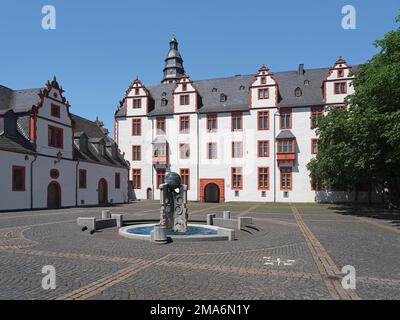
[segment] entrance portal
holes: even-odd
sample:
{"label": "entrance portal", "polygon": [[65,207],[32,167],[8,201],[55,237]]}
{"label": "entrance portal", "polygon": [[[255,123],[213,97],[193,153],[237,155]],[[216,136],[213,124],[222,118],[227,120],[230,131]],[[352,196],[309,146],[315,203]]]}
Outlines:
{"label": "entrance portal", "polygon": [[218,203],[220,200],[220,190],[218,186],[214,183],[210,183],[205,187],[205,191],[204,201],[207,202]]}
{"label": "entrance portal", "polygon": [[99,181],[98,186],[98,197],[99,205],[103,205],[108,204],[108,188],[107,181],[103,178]]}
{"label": "entrance portal", "polygon": [[47,208],[50,209],[57,209],[61,208],[61,188],[59,184],[57,182],[53,181],[48,185],[47,198]]}
{"label": "entrance portal", "polygon": [[147,191],[147,200],[153,200],[153,192],[151,188],[148,188]]}

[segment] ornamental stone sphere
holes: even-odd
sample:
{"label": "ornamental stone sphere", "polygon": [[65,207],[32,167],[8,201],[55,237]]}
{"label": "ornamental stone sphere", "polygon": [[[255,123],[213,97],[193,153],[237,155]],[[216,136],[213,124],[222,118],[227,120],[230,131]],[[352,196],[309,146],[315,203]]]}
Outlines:
{"label": "ornamental stone sphere", "polygon": [[173,189],[180,188],[181,186],[181,177],[175,172],[169,172],[166,176],[165,180],[166,184],[167,184]]}

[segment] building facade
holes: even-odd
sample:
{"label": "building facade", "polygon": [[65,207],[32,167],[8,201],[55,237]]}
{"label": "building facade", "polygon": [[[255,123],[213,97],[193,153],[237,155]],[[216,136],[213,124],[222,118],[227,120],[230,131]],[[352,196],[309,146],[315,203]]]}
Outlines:
{"label": "building facade", "polygon": [[189,186],[188,200],[211,201],[319,202],[352,201],[353,195],[338,191],[334,192],[322,191],[311,180],[306,166],[318,151],[318,137],[316,133],[319,118],[325,114],[327,106],[345,107],[345,97],[354,92],[351,73],[353,67],[340,57],[330,68],[306,69],[301,64],[296,71],[274,73],[264,66],[254,75],[194,81],[184,72],[183,60],[179,52],[177,40],[173,36],[165,63],[164,78],[159,85],[144,85],[138,78],[130,85],[115,115],[115,139],[131,164],[130,177],[135,197],[139,199],[159,199],[158,186],[163,183],[166,172],[170,170],[180,173],[184,183]]}
{"label": "building facade", "polygon": [[107,132],[99,121],[93,122],[70,113],[70,105],[64,97],[62,89],[55,78],[43,88],[22,90],[13,90],[0,85],[0,170],[2,174],[2,182],[0,186],[0,211],[86,206],[128,202],[128,179],[129,167],[112,139],[108,137]]}

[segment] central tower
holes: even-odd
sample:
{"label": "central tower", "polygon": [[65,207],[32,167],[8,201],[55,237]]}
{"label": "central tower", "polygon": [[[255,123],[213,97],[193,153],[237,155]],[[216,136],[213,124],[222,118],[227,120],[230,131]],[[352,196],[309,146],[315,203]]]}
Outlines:
{"label": "central tower", "polygon": [[164,75],[162,83],[174,83],[181,79],[185,72],[183,65],[183,60],[179,52],[178,47],[178,42],[174,35],[170,42],[170,48],[166,59],[165,60]]}

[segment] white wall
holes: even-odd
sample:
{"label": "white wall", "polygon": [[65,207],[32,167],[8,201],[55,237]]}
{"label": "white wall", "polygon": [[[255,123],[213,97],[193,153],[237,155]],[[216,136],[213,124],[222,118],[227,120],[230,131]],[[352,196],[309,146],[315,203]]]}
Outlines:
{"label": "white wall", "polygon": [[[27,156],[27,160],[25,160],[25,154],[16,153],[4,151],[0,150],[0,170],[1,174],[0,193],[0,210],[30,209],[30,164],[33,159],[33,156]],[[25,191],[12,191],[12,166],[20,166],[25,167]]]}

